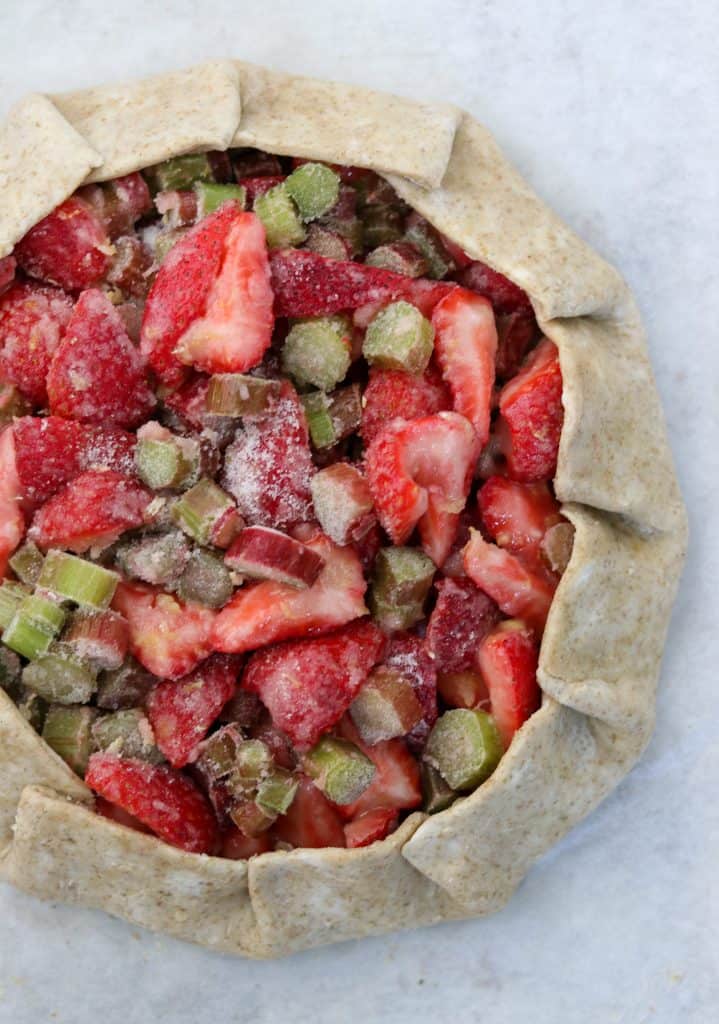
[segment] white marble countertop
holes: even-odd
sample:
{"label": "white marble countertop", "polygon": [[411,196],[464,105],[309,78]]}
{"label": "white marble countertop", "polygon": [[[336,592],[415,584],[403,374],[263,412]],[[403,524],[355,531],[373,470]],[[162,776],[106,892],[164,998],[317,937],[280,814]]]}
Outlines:
{"label": "white marble countertop", "polygon": [[373,0],[341,5],[335,0],[266,0],[260,3],[128,0],[105,7],[83,0],[27,0],[0,4],[0,113],[27,91],[73,88],[188,64],[212,56],[236,56],[293,70],[461,104],[483,119],[534,186],[591,244],[620,267],[637,294],[649,331],[651,352],[692,523],[692,546],[669,638],[660,691],[656,734],[642,763],[606,802],[535,868],[508,908],[491,919],[444,926],[316,951],[277,963],[241,962],[134,929],[99,913],[49,906],[0,885],[0,1021],[16,1024],[171,1021],[176,1024],[249,1022],[253,1024],[436,1021],[551,1024],[709,1024],[719,1018],[719,832],[717,702],[719,544],[715,529],[719,496],[719,294],[716,250],[719,81],[716,59],[719,11],[714,0],[551,0],[542,6],[531,0]]}

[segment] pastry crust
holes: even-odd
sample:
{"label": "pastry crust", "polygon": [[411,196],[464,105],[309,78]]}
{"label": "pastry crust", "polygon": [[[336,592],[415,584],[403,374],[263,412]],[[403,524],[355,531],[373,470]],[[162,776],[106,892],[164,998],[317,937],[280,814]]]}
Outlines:
{"label": "pastry crust", "polygon": [[[217,62],[187,71],[53,98],[30,97],[17,107],[0,133],[0,180],[6,175],[0,203],[0,255],[6,254],[25,231],[84,181],[103,180],[187,151],[243,145],[378,170],[433,225],[528,291],[543,331],[559,346],[565,415],[555,487],[576,532],[572,558],[554,598],[540,656],[541,709],[523,726],[490,781],[437,816],[411,815],[391,837],[364,849],[273,852],[241,862],[188,854],[100,817],[83,806],[92,796],[0,693],[0,876],[39,897],[98,907],[146,927],[243,956],[266,957],[388,930],[489,913],[504,905],[533,862],[604,798],[639,758],[651,734],[661,653],[686,544],[686,524],[636,306],[619,275],[557,219],[506,161],[489,134],[472,118],[444,105],[418,104],[357,88],[299,78],[242,63]],[[51,163],[52,173],[33,173],[39,148]]]}

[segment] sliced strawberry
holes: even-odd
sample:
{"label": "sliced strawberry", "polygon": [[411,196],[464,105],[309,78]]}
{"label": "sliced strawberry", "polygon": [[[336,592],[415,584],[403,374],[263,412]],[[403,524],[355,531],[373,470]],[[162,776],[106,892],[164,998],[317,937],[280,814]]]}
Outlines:
{"label": "sliced strawberry", "polygon": [[97,796],[95,800],[95,811],[100,815],[120,825],[145,834],[151,833],[152,830],[119,806],[110,802],[101,796]]}
{"label": "sliced strawberry", "polygon": [[556,585],[526,568],[518,558],[502,548],[484,541],[479,532],[473,530],[470,541],[465,549],[464,558],[465,568],[469,577],[497,603],[502,611],[509,616],[523,619],[538,635],[542,633]]}
{"label": "sliced strawberry", "polygon": [[60,547],[81,554],[93,547],[103,547],[115,541],[123,531],[142,525],[144,511],[151,499],[150,493],[131,477],[109,470],[89,470],[74,479],[55,495],[35,514],[30,532],[31,538],[42,548]]}
{"label": "sliced strawberry", "polygon": [[246,177],[239,179],[239,184],[245,188],[246,192],[246,198],[248,207],[252,208],[256,199],[265,194],[271,189],[280,184],[285,180],[286,176],[279,174],[272,174],[263,176]]}
{"label": "sliced strawberry", "polygon": [[463,286],[489,299],[496,313],[501,314],[511,313],[518,309],[531,308],[529,298],[523,290],[507,278],[483,263],[477,261],[472,263],[458,275],[458,279]]}
{"label": "sliced strawberry", "polygon": [[186,676],[176,681],[166,680],[157,684],[150,693],[146,703],[148,717],[154,731],[156,744],[173,767],[179,768],[196,759],[199,745],[217,716],[235,691],[239,665],[231,657],[215,656],[208,659]]}
{"label": "sliced strawberry", "polygon": [[91,426],[53,416],[43,418],[27,416],[15,421],[13,429],[23,506],[31,510],[46,501],[66,484],[85,471],[93,469],[110,469],[130,476],[134,471],[135,437],[119,429]]}
{"label": "sliced strawberry", "polygon": [[105,274],[110,264],[111,249],[108,236],[98,215],[86,202],[73,195],[32,228],[15,247],[14,254],[20,267],[30,276],[71,291],[78,291],[96,284]]}
{"label": "sliced strawberry", "polygon": [[508,475],[517,481],[528,482],[551,479],[555,476],[560,437],[563,421],[562,390],[562,378],[557,349],[551,341],[545,338],[531,354],[519,372],[501,391],[499,404],[501,420],[506,430],[509,449],[505,451]]}
{"label": "sliced strawberry", "polygon": [[17,264],[15,257],[11,255],[0,258],[0,294],[2,294],[14,281]]}
{"label": "sliced strawberry", "polygon": [[215,851],[219,840],[218,826],[212,809],[205,797],[191,780],[168,766],[157,766],[141,761],[122,758],[110,753],[96,753],[91,756],[85,778],[88,785],[105,799],[126,811],[145,825],[166,842],[188,852],[209,854]]}
{"label": "sliced strawberry", "polygon": [[378,516],[383,527],[395,544],[404,544],[418,524],[423,549],[440,566],[450,550],[468,493],[475,464],[480,450],[475,431],[467,420],[457,413],[441,412],[435,415],[402,423],[395,422],[372,441],[366,453],[366,472]]}
{"label": "sliced strawberry", "polygon": [[416,375],[400,370],[383,370],[372,368],[369,374],[369,381],[363,395],[363,411],[360,432],[365,444],[369,444],[395,417],[407,420],[428,416],[452,408],[452,398],[446,386],[438,376],[429,371],[422,375]]}
{"label": "sliced strawberry", "polygon": [[272,850],[272,841],[269,833],[265,832],[254,838],[247,837],[235,827],[229,827],[222,836],[220,856],[227,859],[240,860],[248,859],[253,856]]}
{"label": "sliced strawberry", "polygon": [[0,376],[13,383],[34,405],[42,406],[47,403],[46,379],[51,360],[71,316],[73,305],[72,298],[60,289],[27,281],[14,284],[0,299]]}
{"label": "sliced strawberry", "polygon": [[483,640],[477,655],[477,665],[488,688],[491,705],[491,711],[504,743],[508,747],[515,733],[541,704],[541,694],[537,680],[538,646],[531,630],[520,621],[510,620],[502,623]]}
{"label": "sliced strawberry", "polygon": [[437,601],[429,619],[426,637],[427,648],[433,658],[438,672],[443,673],[461,672],[472,668],[477,647],[486,634],[493,629],[500,617],[499,609],[492,599],[468,579],[447,579],[437,582]]}
{"label": "sliced strawberry", "polygon": [[210,637],[216,613],[208,608],[192,604],[183,605],[172,596],[148,585],[123,582],[118,585],[113,602],[113,608],[125,616],[129,624],[131,653],[150,672],[162,679],[178,679],[195,669],[212,651]]}
{"label": "sliced strawberry", "polygon": [[404,299],[416,305],[424,315],[430,315],[437,303],[456,286],[451,283],[414,279],[389,271],[349,261],[328,259],[312,251],[289,249],[272,252],[270,260],[276,315],[294,317],[324,315],[357,308],[372,303],[384,304],[395,299]]}
{"label": "sliced strawberry", "polygon": [[363,598],[367,585],[357,556],[352,548],[337,546],[321,533],[302,541],[326,561],[314,585],[302,591],[291,585],[268,581],[242,587],[218,615],[214,625],[212,641],[215,650],[230,653],[240,653],[282,640],[325,633],[368,613]]}
{"label": "sliced strawberry", "polygon": [[434,660],[422,638],[412,634],[395,634],[391,639],[383,664],[400,671],[405,678],[409,680],[423,710],[423,717],[412,729],[406,738],[410,748],[416,751],[422,748],[438,716],[437,701],[437,673]]}
{"label": "sliced strawberry", "polygon": [[376,769],[372,782],[355,803],[338,808],[345,820],[351,820],[366,812],[379,808],[398,810],[417,808],[422,801],[419,767],[418,761],[410,752],[404,739],[392,739],[369,746],[362,742],[349,716],[345,716],[340,724],[339,731],[342,736],[359,746],[363,753],[373,761]]}
{"label": "sliced strawberry", "polygon": [[438,232],[438,236],[442,244],[458,269],[462,270],[471,265],[474,261],[460,246],[445,235]]}
{"label": "sliced strawberry", "polygon": [[506,380],[516,374],[526,354],[538,336],[538,326],[532,308],[517,310],[511,313],[497,317],[497,331],[498,341],[496,363],[496,371],[499,378]]}
{"label": "sliced strawberry", "polygon": [[393,808],[378,808],[364,812],[344,827],[347,848],[357,848],[366,846],[383,839],[396,828],[398,821],[398,814]]}
{"label": "sliced strawberry", "polygon": [[313,517],[310,484],[314,471],[304,410],[294,389],[288,381],[283,381],[281,395],[268,415],[251,421],[247,419],[225,454],[223,485],[236,499],[241,514],[249,524],[269,526],[284,529]]}
{"label": "sliced strawberry", "polygon": [[156,403],[154,395],[146,383],[142,359],[127,335],[123,321],[104,293],[98,290],[89,290],[82,293],[67,325],[64,337],[54,354],[47,379],[47,387],[52,414],[88,423],[135,427],[145,420]]}
{"label": "sliced strawberry", "polygon": [[331,804],[310,779],[301,776],[295,797],[287,813],[278,818],[273,830],[277,839],[296,848],[344,847],[346,845],[342,821],[335,806]]}
{"label": "sliced strawberry", "polygon": [[21,486],[17,471],[13,428],[9,427],[0,432],[0,580],[5,575],[8,560],[21,541],[25,527],[20,504]]}
{"label": "sliced strawberry", "polygon": [[478,503],[483,525],[489,536],[500,546],[516,554],[522,552],[529,554],[536,552],[547,530],[553,525],[562,521],[559,505],[546,483],[523,484],[500,476],[491,476],[478,492]]}
{"label": "sliced strawberry", "polygon": [[456,289],[437,305],[432,316],[432,322],[435,329],[435,351],[442,373],[452,392],[455,410],[469,420],[475,428],[481,446],[485,445],[489,436],[491,403],[495,374],[495,359],[497,347],[497,334],[492,307],[488,300],[465,289]]}
{"label": "sliced strawberry", "polygon": [[296,747],[306,749],[312,746],[324,732],[332,727],[346,711],[383,651],[385,640],[380,630],[370,621],[365,620],[348,626],[330,635],[315,639],[282,643],[253,655],[248,664],[242,680],[242,687],[258,694],[269,710],[274,724],[288,735]]}

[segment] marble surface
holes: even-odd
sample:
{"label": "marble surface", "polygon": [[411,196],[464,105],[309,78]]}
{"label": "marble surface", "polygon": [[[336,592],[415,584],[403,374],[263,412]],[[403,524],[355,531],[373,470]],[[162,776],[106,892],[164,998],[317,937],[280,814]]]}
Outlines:
{"label": "marble surface", "polygon": [[288,1019],[325,1024],[361,1019],[371,1022],[456,1020],[550,1024],[706,1024],[719,1018],[719,892],[716,868],[719,852],[717,700],[719,546],[715,530],[719,497],[719,295],[716,253],[719,80],[716,59],[719,11],[713,0],[551,0],[542,6],[531,0],[365,0],[361,5],[325,0],[197,3],[130,0],[105,6],[83,0],[27,0],[0,4],[0,112],[27,91],[71,88],[232,54],[275,66],[462,104],[484,120],[540,194],[627,276],[648,324],[652,357],[693,526],[690,555],[669,637],[660,692],[656,734],[642,763],[589,819],[537,865],[508,908],[491,919],[450,925],[313,952],[279,963],[243,963],[134,929],[99,913],[49,906],[0,885],[0,1020],[16,1024],[159,1021],[275,1024]]}

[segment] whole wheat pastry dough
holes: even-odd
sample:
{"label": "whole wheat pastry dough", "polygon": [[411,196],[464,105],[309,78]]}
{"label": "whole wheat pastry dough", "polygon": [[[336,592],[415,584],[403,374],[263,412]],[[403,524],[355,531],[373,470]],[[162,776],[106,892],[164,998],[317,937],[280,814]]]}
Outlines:
{"label": "whole wheat pastry dough", "polygon": [[442,105],[419,104],[348,86],[302,79],[242,63],[216,62],[187,71],[53,98],[30,97],[13,110],[0,134],[0,255],[6,254],[21,236],[83,181],[101,181],[173,155],[232,144],[338,163],[364,165],[384,174],[411,205],[470,254],[512,279],[528,292],[543,330],[560,348],[565,416],[555,488],[576,531],[572,558],[554,599],[541,651],[539,675],[544,705],[522,728],[491,778],[471,795],[431,818],[413,813],[390,838],[366,848],[278,851],[241,862],[189,854],[109,821],[87,809],[91,794],[0,693],[0,876],[43,898],[99,907],[137,924],[224,951],[255,957],[278,956],[313,946],[404,927],[490,913],[505,904],[532,863],[605,797],[637,760],[650,737],[662,647],[685,549],[686,525],[636,307],[619,275],[560,222],[505,160],[487,131],[467,115]]}

